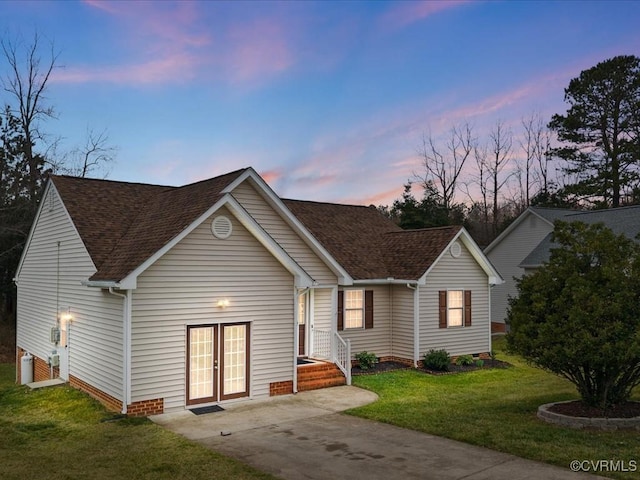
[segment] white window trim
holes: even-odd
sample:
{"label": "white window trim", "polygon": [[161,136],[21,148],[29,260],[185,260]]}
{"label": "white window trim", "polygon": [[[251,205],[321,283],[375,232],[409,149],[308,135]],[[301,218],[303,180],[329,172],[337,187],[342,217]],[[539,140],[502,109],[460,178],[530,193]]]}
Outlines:
{"label": "white window trim", "polygon": [[[357,330],[365,328],[365,289],[344,289],[343,322],[343,330]],[[348,292],[357,292],[357,291],[361,292],[361,308],[347,308],[347,298]],[[347,311],[359,311],[361,312],[360,325],[355,327],[347,326]]]}
{"label": "white window trim", "polygon": [[[464,289],[452,289],[447,291],[447,307],[446,311],[447,319],[447,328],[464,328],[465,324],[465,310]],[[451,307],[451,303],[449,297],[450,292],[461,292],[461,303],[460,307]],[[450,312],[453,310],[458,310],[461,312],[460,321],[460,325],[451,325],[450,320],[451,319]]]}

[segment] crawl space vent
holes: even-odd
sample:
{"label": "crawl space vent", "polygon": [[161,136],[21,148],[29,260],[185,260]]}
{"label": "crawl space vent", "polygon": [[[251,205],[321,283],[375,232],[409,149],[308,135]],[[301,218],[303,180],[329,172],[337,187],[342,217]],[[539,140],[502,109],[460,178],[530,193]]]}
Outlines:
{"label": "crawl space vent", "polygon": [[214,236],[219,239],[226,239],[231,235],[232,231],[232,224],[229,218],[225,216],[218,216],[213,219],[211,227]]}

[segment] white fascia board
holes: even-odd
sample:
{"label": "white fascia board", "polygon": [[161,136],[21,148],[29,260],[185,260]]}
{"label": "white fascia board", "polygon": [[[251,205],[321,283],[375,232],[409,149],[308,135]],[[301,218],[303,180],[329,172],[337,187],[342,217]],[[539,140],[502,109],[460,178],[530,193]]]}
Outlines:
{"label": "white fascia board", "polygon": [[230,195],[224,195],[227,197],[226,206],[234,215],[238,220],[290,273],[295,276],[295,282],[297,287],[303,287],[307,288],[313,286],[314,281],[308,273],[279,245],[237,201],[237,200]]}
{"label": "white fascia board", "polygon": [[[223,206],[227,206],[238,219],[275,258],[300,281],[301,286],[310,286],[313,282],[306,272],[299,267],[273,239],[267,235],[264,231],[246,212],[231,195],[225,193],[217,202],[164,246],[123,279],[119,283],[121,289],[135,289],[137,284],[137,277],[164,255],[183,239]],[[247,225],[252,225],[252,228],[248,228]]]}
{"label": "white fascia board", "polygon": [[63,200],[55,186],[52,179],[49,179],[42,196],[36,215],[32,224],[16,271],[14,281],[18,282],[20,272],[22,268],[24,261],[26,255],[34,234],[36,226],[40,219],[43,210],[48,202],[45,201],[50,192],[54,192],[69,222],[72,226],[76,234],[80,240],[84,248],[87,258],[89,258],[95,271],[97,271],[95,264],[85,245],[84,241],[80,235],[65,205]]}
{"label": "white fascia board", "polygon": [[528,208],[515,220],[503,231],[484,249],[484,253],[487,254],[492,250],[507,236],[523,222],[527,216],[532,214],[541,219],[546,223],[551,223],[543,217],[538,214],[531,208]]}
{"label": "white fascia board", "polygon": [[351,285],[353,280],[346,270],[340,265],[311,233],[293,214],[271,188],[253,168],[249,167],[246,171],[237,178],[223,190],[223,193],[229,193],[245,180],[250,178],[254,183],[266,197],[269,204],[280,213],[285,221],[310,247],[325,263],[338,278],[339,285]]}
{"label": "white fascia board", "polygon": [[488,278],[488,283],[492,285],[505,283],[504,281],[498,272],[485,255],[476,243],[463,226],[453,239],[449,242],[429,268],[423,275],[418,282],[419,285],[426,285],[426,278],[431,271],[440,260],[444,254],[449,251],[450,247],[455,241],[460,240],[486,274]]}

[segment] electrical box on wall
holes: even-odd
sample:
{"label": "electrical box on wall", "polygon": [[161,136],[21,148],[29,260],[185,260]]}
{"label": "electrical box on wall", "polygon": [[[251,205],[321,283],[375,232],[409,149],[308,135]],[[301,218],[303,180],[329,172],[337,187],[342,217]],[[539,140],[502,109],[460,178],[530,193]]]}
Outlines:
{"label": "electrical box on wall", "polygon": [[50,333],[50,342],[56,344],[60,343],[60,328],[56,326],[55,326],[51,328]]}
{"label": "electrical box on wall", "polygon": [[59,354],[55,353],[51,353],[53,354],[49,357],[49,360],[50,366],[54,367],[58,367],[60,363],[60,358]]}

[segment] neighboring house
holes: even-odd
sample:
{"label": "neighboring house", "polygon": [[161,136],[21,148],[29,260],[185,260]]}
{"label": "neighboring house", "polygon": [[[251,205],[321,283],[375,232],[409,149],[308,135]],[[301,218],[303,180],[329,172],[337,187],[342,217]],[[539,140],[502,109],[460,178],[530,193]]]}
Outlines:
{"label": "neighboring house", "polygon": [[248,168],[179,188],[57,176],[49,180],[16,275],[18,297],[17,356],[33,355],[35,381],[58,377],[96,397],[111,408],[134,415],[168,412],[233,400],[264,397],[349,382],[352,355],[363,350],[415,366],[430,348],[445,348],[453,355],[490,353],[490,288],[502,278],[462,227],[403,231],[374,208],[280,199],[253,169]]}
{"label": "neighboring house", "polygon": [[596,223],[603,223],[617,234],[624,234],[630,238],[635,238],[640,232],[640,205],[613,209],[588,211],[534,207],[530,207],[524,212],[483,251],[504,279],[504,283],[493,287],[491,294],[492,316],[492,332],[504,332],[506,328],[505,321],[507,314],[509,297],[517,296],[517,288],[515,279],[539,267],[550,259],[550,249],[555,247],[551,239],[555,220],[570,221],[578,221],[591,224]]}

